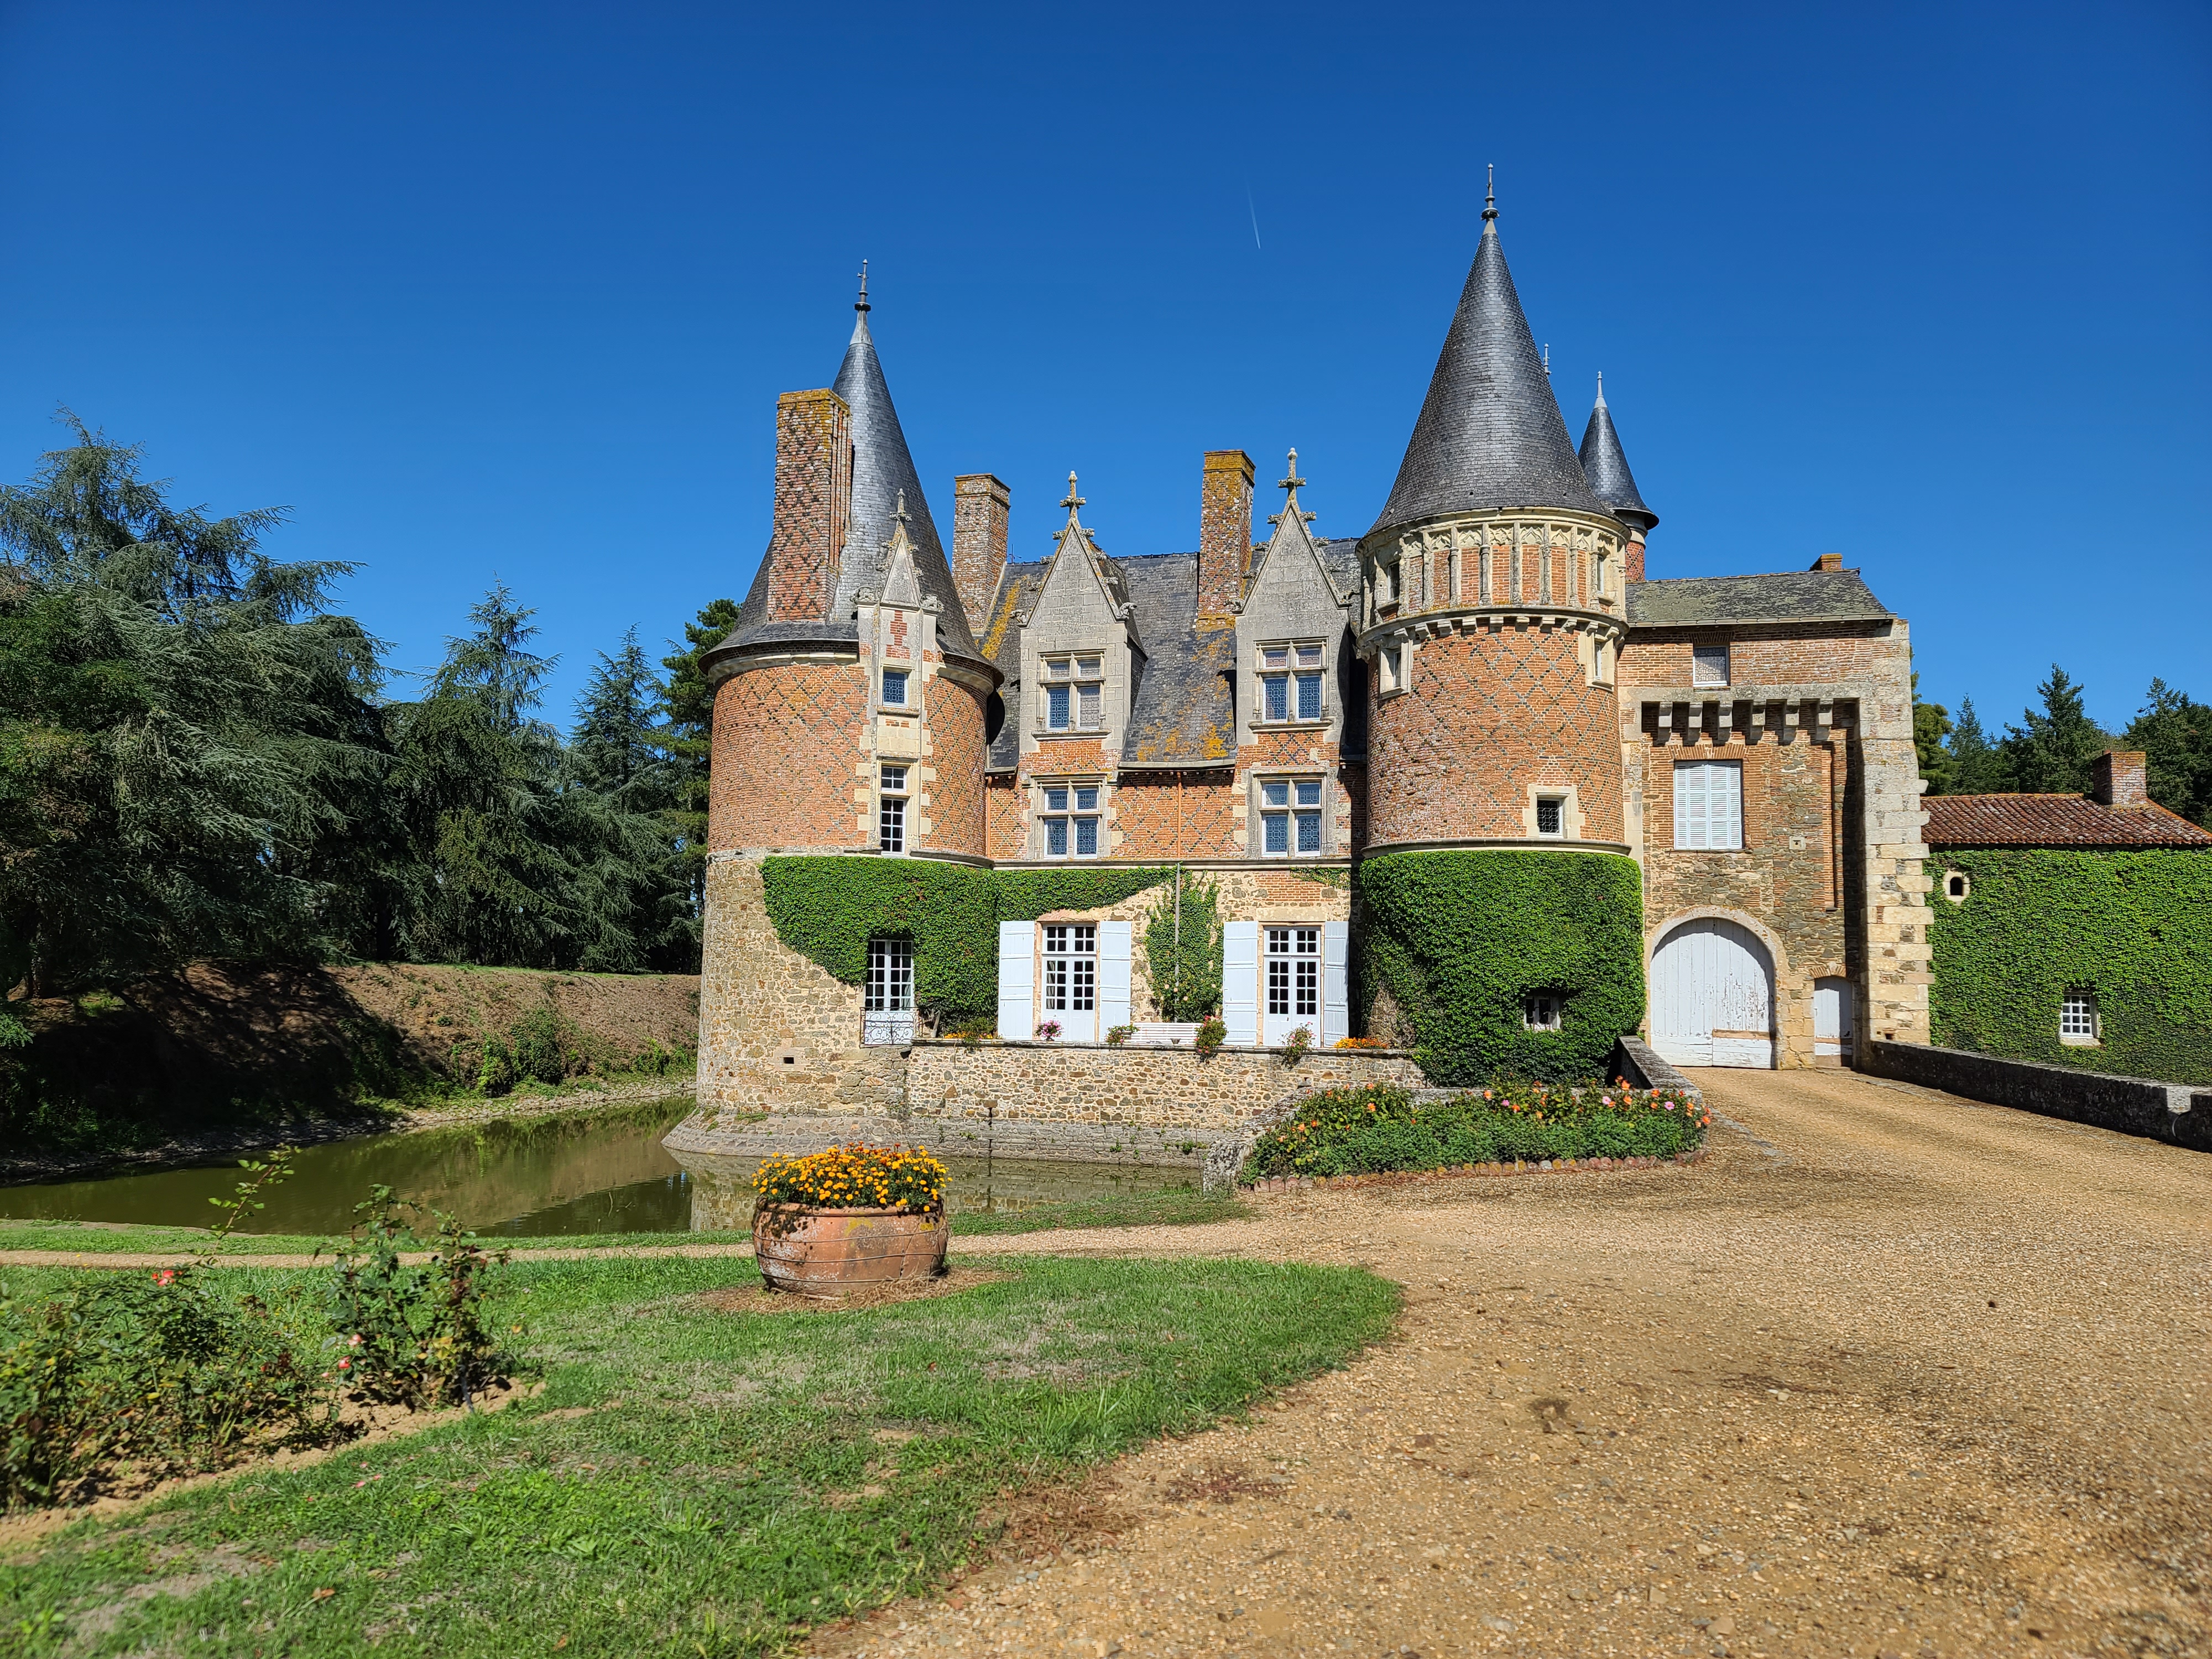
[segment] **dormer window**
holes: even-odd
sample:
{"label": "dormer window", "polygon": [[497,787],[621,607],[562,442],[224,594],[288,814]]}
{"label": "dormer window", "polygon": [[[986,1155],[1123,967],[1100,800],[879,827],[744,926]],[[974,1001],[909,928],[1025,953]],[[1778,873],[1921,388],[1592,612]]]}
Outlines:
{"label": "dormer window", "polygon": [[908,707],[908,670],[887,668],[881,671],[881,702],[886,707],[902,708]]}
{"label": "dormer window", "polygon": [[1261,690],[1260,718],[1267,722],[1317,721],[1323,718],[1324,651],[1319,641],[1266,646],[1260,648],[1259,678]]}
{"label": "dormer window", "polygon": [[1038,791],[1043,856],[1049,858],[1092,858],[1099,855],[1102,787],[1096,783],[1053,783],[1041,785]]}
{"label": "dormer window", "polygon": [[1049,732],[1097,731],[1104,728],[1102,656],[1073,654],[1045,658],[1042,661],[1042,715],[1044,729]]}

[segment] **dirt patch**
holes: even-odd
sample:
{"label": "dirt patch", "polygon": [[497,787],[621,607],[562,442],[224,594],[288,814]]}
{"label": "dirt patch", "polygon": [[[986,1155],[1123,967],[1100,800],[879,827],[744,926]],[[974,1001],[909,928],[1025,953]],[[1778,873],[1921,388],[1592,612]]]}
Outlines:
{"label": "dirt patch", "polygon": [[[86,1518],[112,1519],[178,1492],[266,1471],[304,1468],[368,1446],[416,1434],[476,1413],[495,1412],[542,1393],[543,1382],[507,1383],[480,1391],[472,1406],[418,1413],[401,1406],[362,1406],[348,1402],[339,1418],[346,1437],[332,1444],[300,1449],[279,1449],[247,1457],[214,1472],[136,1481],[126,1471],[118,1485],[89,1501],[40,1510],[0,1512],[0,1561],[22,1553],[53,1533]],[[548,1417],[578,1415],[589,1408],[569,1408]],[[172,1593],[150,1586],[148,1594]]]}
{"label": "dirt patch", "polygon": [[1008,1272],[970,1269],[954,1266],[943,1274],[932,1279],[901,1280],[860,1287],[839,1298],[819,1298],[771,1291],[758,1284],[720,1288],[686,1298],[695,1306],[718,1312],[761,1315],[851,1312],[951,1295],[1015,1277]]}

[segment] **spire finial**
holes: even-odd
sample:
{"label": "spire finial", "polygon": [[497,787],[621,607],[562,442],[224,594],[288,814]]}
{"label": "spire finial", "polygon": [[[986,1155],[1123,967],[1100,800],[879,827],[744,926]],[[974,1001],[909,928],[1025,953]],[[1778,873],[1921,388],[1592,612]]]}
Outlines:
{"label": "spire finial", "polygon": [[1542,347],[1542,363],[1545,374],[1548,380],[1550,376],[1549,355],[1548,342]]}
{"label": "spire finial", "polygon": [[1598,371],[1597,377],[1596,404],[1598,407],[1605,407],[1602,371]]}
{"label": "spire finial", "polygon": [[903,526],[908,520],[908,512],[904,498],[903,489],[896,492],[894,518],[896,521]]}
{"label": "spire finial", "polygon": [[859,313],[866,313],[872,310],[867,294],[868,276],[867,271],[868,262],[865,258],[859,276],[859,295],[854,308]]}
{"label": "spire finial", "polygon": [[1068,477],[1068,493],[1060,504],[1068,509],[1070,524],[1077,521],[1077,512],[1085,502],[1085,499],[1078,493],[1076,471],[1071,470]]}
{"label": "spire finial", "polygon": [[1488,178],[1486,186],[1486,207],[1481,216],[1486,224],[1496,220],[1498,215],[1495,204],[1494,176],[1494,164],[1486,164]]}
{"label": "spire finial", "polygon": [[1304,486],[1308,481],[1298,475],[1297,464],[1297,453],[1294,447],[1289,450],[1287,459],[1287,476],[1279,482],[1279,488],[1293,495],[1297,489]]}

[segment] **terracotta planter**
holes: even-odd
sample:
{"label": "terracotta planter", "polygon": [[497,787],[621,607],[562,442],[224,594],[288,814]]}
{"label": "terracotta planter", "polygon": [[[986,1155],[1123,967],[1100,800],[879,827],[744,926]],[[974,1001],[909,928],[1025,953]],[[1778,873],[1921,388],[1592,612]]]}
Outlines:
{"label": "terracotta planter", "polygon": [[793,1205],[763,1205],[756,1211],[752,1229],[757,1258],[764,1281],[770,1288],[816,1297],[835,1297],[858,1287],[939,1275],[945,1271],[949,1229],[944,1211],[925,1213],[880,1208],[818,1208]]}

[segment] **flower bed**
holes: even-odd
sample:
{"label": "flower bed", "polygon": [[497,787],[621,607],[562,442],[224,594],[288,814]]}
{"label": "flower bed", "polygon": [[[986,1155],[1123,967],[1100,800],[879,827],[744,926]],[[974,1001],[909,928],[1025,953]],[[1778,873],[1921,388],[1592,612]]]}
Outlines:
{"label": "flower bed", "polygon": [[1635,1089],[1622,1082],[1565,1086],[1517,1081],[1418,1103],[1409,1091],[1389,1086],[1321,1091],[1302,1102],[1293,1115],[1260,1134],[1239,1176],[1247,1183],[1285,1176],[1331,1176],[1391,1171],[1425,1171],[1482,1164],[1597,1158],[1673,1158],[1699,1146],[1711,1117],[1702,1104],[1684,1091]]}

